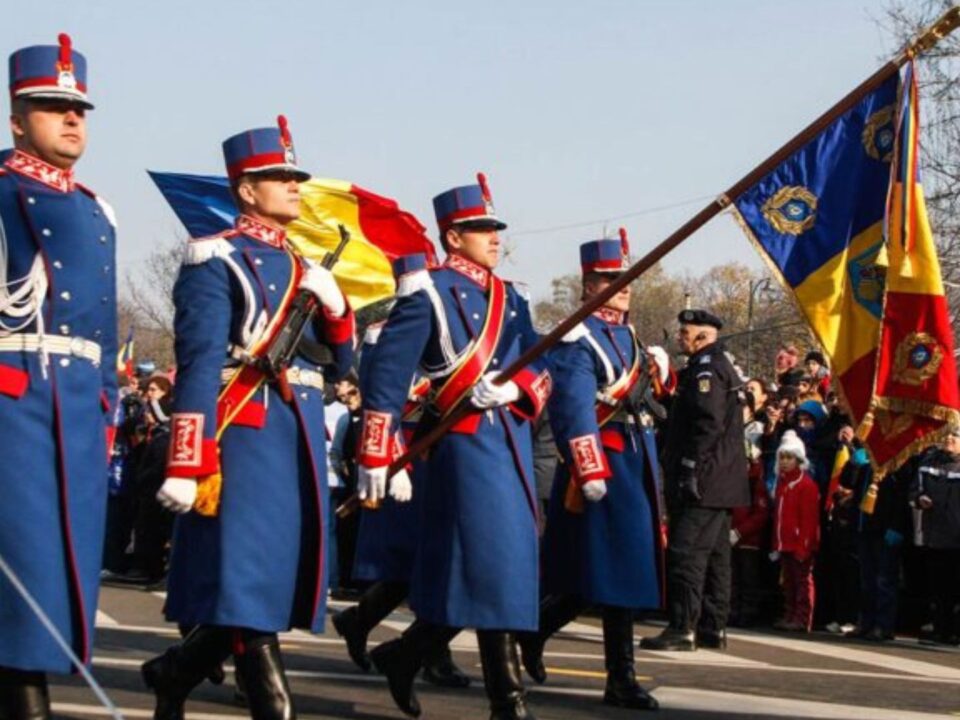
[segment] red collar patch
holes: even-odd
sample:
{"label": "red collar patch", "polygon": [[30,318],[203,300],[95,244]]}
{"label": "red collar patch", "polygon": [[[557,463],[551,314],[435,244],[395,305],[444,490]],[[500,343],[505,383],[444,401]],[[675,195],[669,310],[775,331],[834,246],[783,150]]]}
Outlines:
{"label": "red collar patch", "polygon": [[458,255],[449,255],[446,259],[444,265],[449,268],[454,270],[463,275],[478,285],[485,289],[489,286],[490,270],[479,265],[470,260]]}
{"label": "red collar patch", "polygon": [[33,156],[19,150],[15,150],[5,163],[6,167],[22,175],[32,179],[60,192],[64,193],[73,191],[76,187],[73,170],[64,170],[51,165]]}
{"label": "red collar patch", "polygon": [[238,231],[243,234],[277,248],[282,248],[286,241],[286,234],[285,230],[278,228],[269,226],[247,215],[239,215],[236,221],[235,226]]}

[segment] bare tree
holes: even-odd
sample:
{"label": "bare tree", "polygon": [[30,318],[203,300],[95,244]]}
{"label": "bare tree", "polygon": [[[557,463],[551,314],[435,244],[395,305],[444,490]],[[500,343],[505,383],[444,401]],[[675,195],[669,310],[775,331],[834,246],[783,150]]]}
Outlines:
{"label": "bare tree", "polygon": [[138,360],[153,360],[160,368],[173,365],[173,345],[174,341],[173,322],[174,309],[172,291],[180,266],[182,254],[182,241],[176,241],[154,250],[136,271],[127,271],[120,302],[121,314],[120,334],[122,343],[130,325],[135,328],[136,355]]}

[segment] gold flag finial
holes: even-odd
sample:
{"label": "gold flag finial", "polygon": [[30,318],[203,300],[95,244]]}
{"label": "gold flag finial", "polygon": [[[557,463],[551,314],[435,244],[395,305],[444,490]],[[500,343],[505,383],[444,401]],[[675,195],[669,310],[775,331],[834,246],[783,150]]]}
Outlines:
{"label": "gold flag finial", "polygon": [[955,5],[949,9],[936,21],[916,37],[907,47],[904,52],[908,60],[928,50],[960,26],[960,5]]}

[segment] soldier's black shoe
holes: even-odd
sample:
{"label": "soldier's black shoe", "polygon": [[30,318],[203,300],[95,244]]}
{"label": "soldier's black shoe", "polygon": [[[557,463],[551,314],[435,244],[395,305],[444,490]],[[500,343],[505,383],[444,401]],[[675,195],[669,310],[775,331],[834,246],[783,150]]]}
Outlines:
{"label": "soldier's black shoe", "polygon": [[415,717],[419,717],[421,713],[421,706],[414,690],[414,681],[420,666],[419,659],[405,656],[403,637],[379,645],[370,652],[370,659],[378,671],[386,677],[391,695],[397,706],[406,714]]}
{"label": "soldier's black shoe", "polygon": [[633,611],[626,608],[605,606],[602,612],[605,665],[607,672],[607,678],[603,701],[605,705],[630,709],[655,710],[659,708],[659,702],[637,683],[634,667]]}
{"label": "soldier's black shoe", "polygon": [[522,632],[517,634],[517,638],[520,649],[520,654],[523,666],[530,678],[539,684],[545,683],[547,676],[545,665],[543,659],[546,638],[537,632]]}
{"label": "soldier's black shoe", "polygon": [[485,685],[491,709],[490,720],[535,720],[535,716],[526,704],[516,643],[510,633],[503,631],[482,630],[477,632]]}
{"label": "soldier's black shoe", "polygon": [[454,663],[449,646],[445,645],[436,654],[425,661],[422,674],[425,681],[437,686],[452,688],[467,688],[471,682],[470,678]]}
{"label": "soldier's black shoe", "polygon": [[696,645],[703,648],[723,650],[727,649],[727,635],[725,629],[717,630],[701,630],[696,631]]}
{"label": "soldier's black shoe", "polygon": [[371,660],[367,650],[367,643],[368,633],[361,625],[357,606],[353,606],[334,615],[332,622],[336,631],[346,642],[348,653],[352,661],[364,672],[369,672],[371,668]]}
{"label": "soldier's black shoe", "polygon": [[251,717],[255,720],[295,720],[296,715],[282,661],[278,640],[275,634],[261,636],[246,646],[243,653],[235,656],[237,677],[245,691],[247,702]]}
{"label": "soldier's black shoe", "polygon": [[631,671],[629,679],[625,676],[615,679],[612,675],[608,675],[607,683],[603,698],[603,704],[610,706],[630,709],[649,710],[659,710],[659,702],[641,686],[637,682]]}
{"label": "soldier's black shoe", "polygon": [[525,670],[532,679],[539,684],[543,684],[547,678],[543,657],[546,642],[555,633],[578,616],[588,605],[576,595],[552,595],[541,601],[539,628],[537,632],[520,632],[515,636],[520,647],[521,659]]}
{"label": "soldier's black shoe", "polygon": [[38,672],[30,672],[0,667],[0,720],[47,720],[51,717],[48,688],[45,674]]}
{"label": "soldier's black shoe", "polygon": [[696,641],[694,632],[678,630],[668,627],[659,635],[655,637],[644,637],[640,643],[640,648],[645,650],[668,651],[692,651],[696,650]]}
{"label": "soldier's black shoe", "polygon": [[141,667],[141,675],[147,687],[154,691],[156,698],[154,720],[184,720],[184,704],[190,692],[230,655],[230,628],[203,626],[193,629],[180,644],[170,648],[163,654],[144,663]]}

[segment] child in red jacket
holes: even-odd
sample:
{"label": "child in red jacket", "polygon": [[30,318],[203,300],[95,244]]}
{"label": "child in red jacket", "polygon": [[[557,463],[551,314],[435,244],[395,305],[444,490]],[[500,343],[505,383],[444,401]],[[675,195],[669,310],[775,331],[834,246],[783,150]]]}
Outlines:
{"label": "child in red jacket", "polygon": [[805,446],[793,430],[784,432],[778,451],[778,477],[774,511],[773,544],[774,553],[780,557],[784,598],[784,617],[774,625],[779,629],[809,633],[813,617],[815,590],[813,572],[814,557],[819,545],[820,534],[819,521],[819,492],[816,484],[806,471],[807,463]]}

